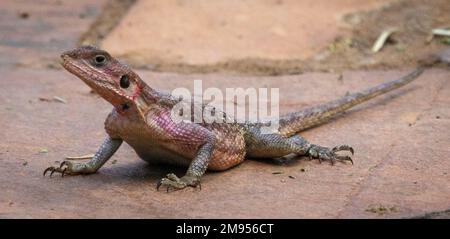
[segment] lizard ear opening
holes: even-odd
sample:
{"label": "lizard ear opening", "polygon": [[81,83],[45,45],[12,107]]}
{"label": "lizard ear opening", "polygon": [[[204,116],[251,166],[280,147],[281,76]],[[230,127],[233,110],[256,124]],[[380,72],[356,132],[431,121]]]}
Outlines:
{"label": "lizard ear opening", "polygon": [[122,75],[120,78],[120,87],[123,88],[128,88],[130,84],[129,77],[126,75]]}

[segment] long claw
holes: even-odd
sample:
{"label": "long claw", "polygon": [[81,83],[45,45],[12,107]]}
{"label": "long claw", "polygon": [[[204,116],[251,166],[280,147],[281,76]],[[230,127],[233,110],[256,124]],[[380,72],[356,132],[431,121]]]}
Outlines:
{"label": "long claw", "polygon": [[52,176],[56,170],[56,168],[52,168],[50,175],[50,179]]}
{"label": "long claw", "polygon": [[342,151],[343,150],[350,151],[353,156],[354,154],[354,150],[351,146],[345,145],[342,145],[334,147],[331,151],[334,152]]}
{"label": "long claw", "polygon": [[45,176],[48,171],[51,170],[52,167],[49,167],[45,169],[43,173],[43,176]]}
{"label": "long claw", "polygon": [[65,173],[67,169],[66,167],[64,170],[63,168],[63,171],[61,173],[61,177],[64,177]]}
{"label": "long claw", "polygon": [[352,164],[353,165],[354,164],[352,158],[349,156],[340,156],[336,157],[337,159],[346,161],[350,161]]}
{"label": "long claw", "polygon": [[159,189],[162,184],[162,180],[158,181],[156,188],[157,191],[159,191]]}
{"label": "long claw", "polygon": [[352,164],[353,166],[354,164],[354,163],[351,157],[348,157],[348,162],[349,160]]}
{"label": "long claw", "polygon": [[[63,177],[68,174],[70,174],[69,171],[69,165],[68,163],[64,161],[58,166],[60,167],[55,167],[53,166],[49,167],[44,170],[43,175],[44,177],[50,170],[50,175],[48,176],[52,177],[55,172],[61,173],[61,177]],[[66,166],[68,167],[63,167]]]}

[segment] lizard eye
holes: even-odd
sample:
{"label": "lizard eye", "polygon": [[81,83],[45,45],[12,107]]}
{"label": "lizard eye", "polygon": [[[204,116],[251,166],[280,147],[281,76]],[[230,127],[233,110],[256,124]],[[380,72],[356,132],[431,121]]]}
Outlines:
{"label": "lizard eye", "polygon": [[120,82],[120,87],[123,88],[128,88],[130,84],[130,83],[129,79],[127,75],[123,75],[122,77],[121,75]]}
{"label": "lizard eye", "polygon": [[101,66],[105,64],[106,62],[106,57],[103,55],[96,55],[93,60],[94,64],[97,66]]}

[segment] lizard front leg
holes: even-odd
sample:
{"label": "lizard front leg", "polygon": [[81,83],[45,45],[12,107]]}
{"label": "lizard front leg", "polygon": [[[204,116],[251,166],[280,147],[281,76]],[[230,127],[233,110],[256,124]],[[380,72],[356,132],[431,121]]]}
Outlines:
{"label": "lizard front leg", "polygon": [[61,163],[59,167],[54,167],[52,166],[45,169],[43,173],[45,177],[46,172],[50,172],[50,176],[56,172],[61,173],[62,177],[66,174],[70,175],[85,174],[91,174],[97,172],[98,169],[104,165],[117,150],[119,148],[123,141],[122,139],[114,139],[107,137],[99,148],[94,156],[89,162],[83,163],[74,163],[66,160]]}
{"label": "lizard front leg", "polygon": [[179,178],[173,173],[168,174],[158,182],[157,187],[157,191],[162,186],[166,186],[168,192],[170,187],[177,189],[182,189],[188,186],[195,187],[200,185],[200,179],[202,175],[206,172],[215,144],[215,139],[213,135],[210,135],[206,140],[206,141],[199,149],[196,156],[190,165],[186,173],[183,177]]}

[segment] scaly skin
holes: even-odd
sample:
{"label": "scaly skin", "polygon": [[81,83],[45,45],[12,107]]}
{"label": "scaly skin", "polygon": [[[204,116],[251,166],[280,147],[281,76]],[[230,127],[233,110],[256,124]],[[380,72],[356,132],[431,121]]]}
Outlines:
{"label": "scaly skin", "polygon": [[91,46],[84,46],[62,54],[63,67],[82,80],[114,107],[105,122],[105,128],[108,136],[93,158],[88,163],[73,163],[65,160],[59,167],[49,167],[44,172],[67,174],[71,175],[95,173],[114,153],[124,141],[130,145],[141,158],[149,162],[160,162],[189,166],[186,174],[180,178],[173,174],[169,174],[160,180],[157,187],[164,186],[168,188],[180,189],[190,186],[195,187],[200,185],[200,179],[207,169],[220,171],[228,169],[239,164],[246,158],[276,158],[291,154],[329,161],[333,164],[336,160],[353,162],[349,156],[339,156],[336,151],[349,151],[353,154],[353,148],[346,145],[337,146],[332,149],[310,143],[298,135],[300,131],[322,123],[351,107],[362,102],[407,84],[421,74],[423,70],[419,69],[400,79],[382,84],[362,92],[349,95],[332,102],[282,116],[278,134],[261,134],[262,123],[208,123],[174,122],[171,118],[171,109],[181,101],[170,95],[156,91],[143,82],[137,74],[104,51]]}

